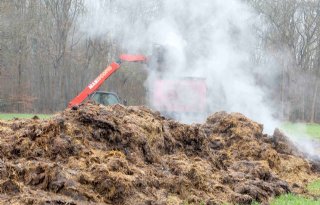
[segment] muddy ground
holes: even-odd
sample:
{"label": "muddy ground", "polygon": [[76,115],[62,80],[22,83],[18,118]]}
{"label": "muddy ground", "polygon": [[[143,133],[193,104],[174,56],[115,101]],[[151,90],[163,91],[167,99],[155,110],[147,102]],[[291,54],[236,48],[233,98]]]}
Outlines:
{"label": "muddy ground", "polygon": [[126,107],[119,105],[108,107],[88,104],[74,109],[68,109],[49,120],[40,120],[36,119],[26,120],[0,121],[0,204],[48,204],[52,205],[75,204],[148,204],[152,205],[177,204],[205,204],[212,205],[226,202],[242,204],[249,204],[253,201],[266,203],[273,197],[284,193],[291,192],[303,194],[307,183],[319,177],[320,164],[307,160],[278,130],[272,137],[262,134],[263,126],[239,114],[215,113],[203,124],[187,125],[166,119],[159,114],[144,107]]}

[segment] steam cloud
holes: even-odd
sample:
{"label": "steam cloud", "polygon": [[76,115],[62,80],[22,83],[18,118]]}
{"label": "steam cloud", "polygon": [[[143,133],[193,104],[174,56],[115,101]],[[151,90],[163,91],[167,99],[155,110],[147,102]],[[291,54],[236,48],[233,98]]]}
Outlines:
{"label": "steam cloud", "polygon": [[[80,21],[81,31],[91,37],[102,38],[110,38],[118,42],[123,48],[128,49],[130,53],[141,52],[150,53],[153,44],[164,45],[168,52],[168,68],[161,74],[166,78],[198,77],[205,78],[208,90],[208,105],[211,113],[216,111],[239,112],[265,125],[265,132],[271,133],[278,123],[273,117],[274,110],[268,105],[266,92],[256,84],[254,75],[260,70],[254,67],[250,59],[256,48],[257,42],[253,28],[255,24],[256,14],[246,4],[239,0],[231,0],[227,1],[221,0],[165,0],[161,1],[153,0],[121,0],[113,1],[105,0],[93,1],[85,0],[87,12]],[[192,122],[204,120],[206,116],[196,119],[191,116],[180,116],[184,122]],[[156,75],[151,71],[146,86],[150,87]]]}

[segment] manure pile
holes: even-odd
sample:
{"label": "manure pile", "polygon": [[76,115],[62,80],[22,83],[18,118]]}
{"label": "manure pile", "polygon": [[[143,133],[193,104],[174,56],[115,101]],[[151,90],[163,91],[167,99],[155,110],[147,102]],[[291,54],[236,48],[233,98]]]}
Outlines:
{"label": "manure pile", "polygon": [[222,112],[211,115],[204,124],[186,125],[167,119],[144,107],[126,107],[118,105],[108,107],[89,104],[73,109],[68,109],[49,120],[32,119],[28,120],[0,121],[0,204],[45,204],[56,205],[97,204],[122,204],[126,205],[141,204],[153,205],[178,204],[204,204],[213,205],[227,203],[249,204],[253,201],[266,202],[272,197],[289,192],[304,193],[306,184],[319,176],[319,166],[306,160],[286,139],[278,130],[272,137],[262,134],[262,126],[237,113],[229,114]]}

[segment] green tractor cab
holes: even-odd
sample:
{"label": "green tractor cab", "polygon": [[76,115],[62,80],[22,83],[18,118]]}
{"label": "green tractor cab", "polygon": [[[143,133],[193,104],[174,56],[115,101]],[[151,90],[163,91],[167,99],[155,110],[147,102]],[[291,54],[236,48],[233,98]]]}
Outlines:
{"label": "green tractor cab", "polygon": [[118,96],[116,93],[108,92],[98,91],[96,92],[95,92],[91,95],[90,95],[89,99],[99,104],[102,104],[106,106],[111,105],[119,104],[123,104],[125,105],[127,104],[125,100],[122,103],[122,101]]}

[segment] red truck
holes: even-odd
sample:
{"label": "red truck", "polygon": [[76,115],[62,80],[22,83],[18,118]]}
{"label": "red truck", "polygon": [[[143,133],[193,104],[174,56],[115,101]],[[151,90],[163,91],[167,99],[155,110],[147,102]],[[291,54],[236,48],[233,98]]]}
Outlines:
{"label": "red truck", "polygon": [[206,103],[207,90],[206,83],[204,78],[193,78],[189,77],[187,78],[159,79],[154,80],[154,85],[152,85],[152,92],[151,101],[152,105],[155,109],[160,111],[164,113],[188,113],[192,114],[199,113],[206,113]]}

